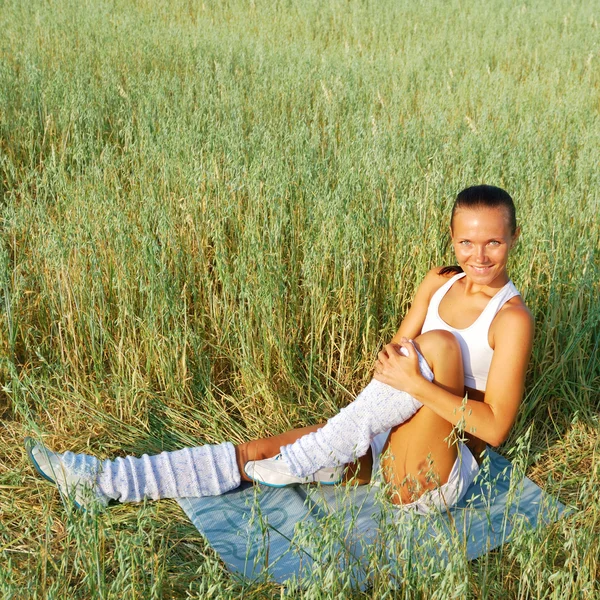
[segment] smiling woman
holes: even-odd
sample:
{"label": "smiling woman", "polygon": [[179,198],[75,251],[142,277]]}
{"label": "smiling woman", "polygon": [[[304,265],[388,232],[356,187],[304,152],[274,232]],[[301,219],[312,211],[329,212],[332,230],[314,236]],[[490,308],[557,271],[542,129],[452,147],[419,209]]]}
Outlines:
{"label": "smiling woman", "polygon": [[[238,486],[243,479],[274,486],[314,482],[335,483],[343,479],[346,464],[354,463],[345,473],[361,483],[369,481],[373,472],[390,486],[392,502],[417,511],[444,510],[459,501],[477,473],[479,455],[485,444],[498,445],[506,439],[521,401],[533,334],[533,319],[507,274],[507,258],[518,236],[513,200],[504,190],[491,186],[474,186],[458,194],[451,216],[451,233],[458,266],[431,269],[421,284],[394,338],[378,355],[373,379],[351,404],[325,423],[238,445],[203,446],[149,456],[100,461],[89,455],[51,452],[40,444],[29,443],[29,454],[37,470],[80,503],[121,501],[221,494]],[[466,437],[454,436],[456,428],[464,431]]]}
{"label": "smiling woman", "polygon": [[[512,198],[502,189],[491,186],[475,186],[465,190],[458,195],[452,211],[451,233],[458,266],[432,270],[421,284],[413,304],[392,342],[397,342],[416,335],[428,360],[439,359],[433,366],[437,385],[425,385],[396,365],[375,375],[393,386],[400,387],[424,404],[425,409],[404,427],[399,428],[389,437],[388,444],[395,459],[405,457],[409,466],[394,475],[394,479],[402,489],[401,478],[423,470],[423,464],[411,463],[416,440],[427,439],[420,452],[432,451],[437,464],[445,464],[446,468],[438,471],[440,477],[448,468],[448,461],[454,452],[440,444],[434,449],[431,442],[440,436],[434,431],[448,431],[448,424],[463,426],[466,437],[466,448],[477,460],[486,444],[498,445],[505,440],[515,419],[523,394],[525,375],[530,354],[533,334],[533,319],[507,273],[508,255],[519,235]],[[462,394],[464,402],[439,382],[438,375],[452,366],[456,356],[460,357],[464,376]],[[443,331],[451,332],[453,339],[444,347],[436,337]]]}

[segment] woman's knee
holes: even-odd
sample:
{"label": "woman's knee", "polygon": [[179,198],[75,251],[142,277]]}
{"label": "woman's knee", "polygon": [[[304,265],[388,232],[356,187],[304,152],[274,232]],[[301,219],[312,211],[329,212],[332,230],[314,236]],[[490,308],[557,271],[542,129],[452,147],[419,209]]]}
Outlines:
{"label": "woman's knee", "polygon": [[434,373],[436,381],[440,383],[444,382],[452,387],[459,387],[464,385],[464,378],[462,357],[460,345],[457,339],[451,332],[443,330],[432,330],[415,338],[416,345],[421,353],[428,362]]}
{"label": "woman's knee", "polygon": [[414,339],[425,349],[441,349],[447,352],[456,352],[460,353],[460,346],[456,337],[450,331],[444,330],[431,330],[418,336]]}
{"label": "woman's knee", "polygon": [[417,347],[430,364],[437,362],[441,359],[456,361],[462,361],[461,349],[458,340],[451,332],[443,330],[433,330],[418,336],[415,340]]}

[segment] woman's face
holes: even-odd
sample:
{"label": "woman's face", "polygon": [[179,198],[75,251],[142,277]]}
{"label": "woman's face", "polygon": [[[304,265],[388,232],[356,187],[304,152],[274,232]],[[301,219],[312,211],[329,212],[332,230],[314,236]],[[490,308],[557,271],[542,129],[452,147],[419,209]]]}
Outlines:
{"label": "woman's face", "polygon": [[456,209],[451,226],[452,243],[458,263],[469,277],[475,284],[488,286],[493,284],[504,285],[508,280],[506,268],[509,252],[517,238],[519,233],[518,228],[514,236],[511,232],[508,214],[505,208],[498,208],[476,207],[478,208]]}

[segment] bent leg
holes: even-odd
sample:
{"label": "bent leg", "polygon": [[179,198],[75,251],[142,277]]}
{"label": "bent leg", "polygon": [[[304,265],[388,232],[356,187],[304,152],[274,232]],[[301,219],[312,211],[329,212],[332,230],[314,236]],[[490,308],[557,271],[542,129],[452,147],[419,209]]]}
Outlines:
{"label": "bent leg", "polygon": [[[281,447],[281,454],[293,476],[303,477],[311,474],[325,467],[334,467],[352,462],[366,453],[374,436],[410,418],[421,408],[422,404],[406,393],[373,379],[349,406],[343,409],[322,427],[302,437],[292,444]],[[431,381],[435,377],[423,356],[419,354],[419,363],[422,375]]]}
{"label": "bent leg", "polygon": [[[238,467],[243,481],[252,481],[245,472],[244,467],[249,461],[257,461],[274,457],[280,453],[282,447],[292,444],[299,439],[322,428],[324,424],[320,424],[296,429],[271,437],[242,443],[235,448]],[[344,476],[344,481],[361,485],[369,483],[371,476],[372,458],[370,450],[354,462],[348,463]]]}
{"label": "bent leg", "polygon": [[[428,489],[432,489],[446,482],[457,456],[456,445],[452,443],[453,425],[438,415],[425,405],[408,421],[394,428],[385,446],[381,461],[384,478],[391,487],[393,502],[399,504],[412,502]],[[460,396],[464,395],[464,378],[462,358],[459,344],[451,332],[435,330],[418,336],[414,341],[433,370],[435,384],[452,393]]]}

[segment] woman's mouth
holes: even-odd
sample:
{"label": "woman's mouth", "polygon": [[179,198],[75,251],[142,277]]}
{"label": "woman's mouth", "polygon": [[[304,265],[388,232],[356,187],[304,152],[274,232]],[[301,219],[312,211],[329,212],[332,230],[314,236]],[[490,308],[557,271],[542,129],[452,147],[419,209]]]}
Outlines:
{"label": "woman's mouth", "polygon": [[480,274],[485,274],[489,272],[489,271],[492,267],[492,265],[485,266],[481,266],[469,265],[469,266],[475,273]]}

